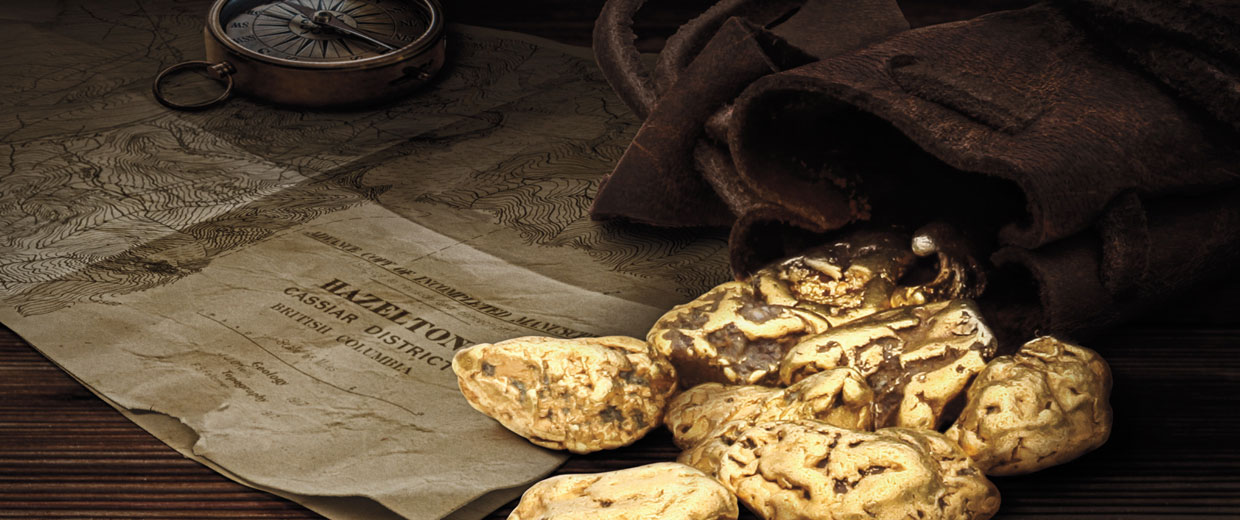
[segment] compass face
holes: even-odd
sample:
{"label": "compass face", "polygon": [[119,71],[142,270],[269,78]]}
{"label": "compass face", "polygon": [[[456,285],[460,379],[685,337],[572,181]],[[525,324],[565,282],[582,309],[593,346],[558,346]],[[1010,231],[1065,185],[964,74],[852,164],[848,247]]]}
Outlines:
{"label": "compass face", "polygon": [[273,2],[262,0],[239,0],[230,3],[221,12],[221,24],[227,37],[244,48],[273,59],[303,62],[347,62],[388,54],[418,39],[428,29],[427,15],[412,2],[399,0],[286,0]]}

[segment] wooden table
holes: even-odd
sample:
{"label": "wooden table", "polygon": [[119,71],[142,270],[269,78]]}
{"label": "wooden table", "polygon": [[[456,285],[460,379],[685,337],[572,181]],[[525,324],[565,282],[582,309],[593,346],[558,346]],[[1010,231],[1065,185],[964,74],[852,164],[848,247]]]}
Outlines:
{"label": "wooden table", "polygon": [[[1103,448],[1069,464],[1030,476],[996,479],[1004,498],[999,518],[1240,518],[1240,357],[1240,276],[1201,289],[1151,312],[1147,317],[1085,343],[1108,358],[1114,373],[1115,434]],[[241,486],[176,453],[101,401],[6,328],[0,331],[0,518],[320,518],[294,503]],[[536,34],[575,44],[587,44],[599,0],[542,0],[522,2],[467,0],[448,3],[449,17],[457,21]],[[671,459],[678,453],[662,429],[629,448],[573,458],[559,471],[563,473],[603,471]],[[657,50],[674,27],[711,2],[698,0],[653,1],[638,29],[647,35],[638,41],[643,50]],[[910,2],[904,7],[915,26],[981,13],[994,5],[975,2]],[[503,519],[515,504],[509,504],[490,517]]]}

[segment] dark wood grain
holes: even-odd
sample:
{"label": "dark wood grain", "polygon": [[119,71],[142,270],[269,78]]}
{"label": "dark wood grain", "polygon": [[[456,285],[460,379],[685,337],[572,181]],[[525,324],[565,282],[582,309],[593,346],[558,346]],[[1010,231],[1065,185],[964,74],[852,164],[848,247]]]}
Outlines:
{"label": "dark wood grain", "polygon": [[[1240,518],[1240,342],[1240,277],[1199,289],[1131,324],[1085,343],[1106,355],[1114,372],[1115,435],[1103,448],[1075,462],[1032,475],[995,480],[1003,494],[1002,519],[1042,519],[1053,518],[1128,519],[1206,517]],[[236,484],[175,452],[99,400],[9,330],[0,330],[0,518],[206,518],[303,519],[320,517],[286,500]],[[541,0],[522,2],[463,0],[446,5],[451,20],[531,33],[574,44],[587,44],[599,0]],[[677,452],[662,429],[629,448],[572,458],[560,473],[605,471],[674,458]],[[652,1],[638,26],[640,48],[656,51],[668,34],[710,1]],[[902,2],[914,25],[950,20],[1022,2]],[[504,518],[515,504],[508,504],[489,518]]]}
{"label": "dark wood grain", "polygon": [[[1230,296],[1240,291],[1240,277],[1203,288],[1130,325],[1085,343],[1105,354],[1114,372],[1115,433],[1104,447],[1074,462],[1033,475],[995,479],[1003,495],[1002,519],[1086,518],[1166,518],[1201,517],[1240,518],[1240,435],[1240,305]],[[133,424],[73,380],[7,329],[0,331],[0,518],[319,518],[315,514],[282,499],[241,486],[182,456]],[[675,458],[677,452],[667,433],[661,429],[629,448],[571,458],[559,473],[598,472]],[[515,504],[508,504],[490,517],[503,519]]]}
{"label": "dark wood grain", "polygon": [[257,518],[288,519],[320,517],[292,503],[235,483],[186,458],[124,418],[6,328],[0,331],[0,518]]}

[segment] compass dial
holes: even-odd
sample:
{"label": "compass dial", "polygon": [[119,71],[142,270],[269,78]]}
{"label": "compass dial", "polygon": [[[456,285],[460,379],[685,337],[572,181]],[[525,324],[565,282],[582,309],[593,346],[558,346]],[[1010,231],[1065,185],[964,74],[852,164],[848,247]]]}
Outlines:
{"label": "compass dial", "polygon": [[242,47],[271,58],[305,62],[334,62],[358,60],[387,54],[418,39],[428,28],[427,16],[414,4],[399,0],[285,0],[273,2],[258,0],[232,2],[221,14],[221,22],[227,37]]}

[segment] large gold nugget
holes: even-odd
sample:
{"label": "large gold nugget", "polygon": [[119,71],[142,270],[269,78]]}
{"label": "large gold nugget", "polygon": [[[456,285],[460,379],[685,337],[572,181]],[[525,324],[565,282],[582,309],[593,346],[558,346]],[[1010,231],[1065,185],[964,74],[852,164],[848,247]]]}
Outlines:
{"label": "large gold nugget", "polygon": [[726,386],[715,383],[703,384],[677,395],[669,404],[665,417],[665,424],[673,434],[676,445],[685,450],[718,435],[717,431],[725,423],[741,421],[751,425],[756,423],[783,420],[810,419],[849,429],[873,430],[873,393],[857,371],[850,368],[837,368],[813,375],[789,387],[782,389],[750,385]]}
{"label": "large gold nugget", "polygon": [[952,418],[946,416],[950,405],[961,402],[967,385],[994,355],[997,344],[993,334],[983,321],[974,303],[967,299],[888,310],[814,336],[806,337],[789,351],[781,363],[780,376],[782,384],[792,384],[820,371],[838,367],[852,367],[860,371],[875,393],[875,419],[877,427],[896,426],[936,430]]}
{"label": "large gold nugget", "polygon": [[849,430],[813,421],[760,423],[730,436],[721,455],[714,459],[716,466],[703,469],[713,474],[755,513],[767,520],[921,519],[928,520],[978,520],[990,518],[999,508],[999,492],[970,459],[942,435],[932,431],[893,428],[870,432]]}
{"label": "large gold nugget", "polygon": [[751,278],[751,282],[762,299],[768,303],[807,309],[825,317],[832,326],[847,322],[892,307],[891,299],[899,279],[913,264],[916,259],[907,236],[891,232],[856,232],[836,241],[773,264],[758,271]]}
{"label": "large gold nugget", "polygon": [[697,469],[677,463],[665,462],[605,473],[557,476],[539,482],[526,491],[508,520],[734,520],[738,517],[738,504],[732,493],[712,478]]}
{"label": "large gold nugget", "polygon": [[706,382],[773,385],[777,379],[778,363],[790,347],[805,335],[817,333],[827,328],[826,319],[811,312],[780,305],[771,305],[760,299],[749,285],[739,282],[729,282],[720,285],[693,301],[675,307],[658,320],[648,334],[647,339],[660,355],[668,357],[675,366],[683,388]]}
{"label": "large gold nugget", "polygon": [[660,423],[665,404],[677,386],[674,369],[664,358],[653,356],[646,342],[632,338],[612,336],[599,338],[563,339],[540,337],[523,337],[492,344],[481,344],[459,351],[454,357],[452,365],[462,392],[472,406],[537,445],[579,453],[585,453],[627,445],[638,439]]}
{"label": "large gold nugget", "polygon": [[946,433],[990,475],[1015,475],[1033,472],[1069,461],[1102,445],[1108,439],[1112,424],[1112,411],[1108,400],[1112,382],[1109,367],[1095,351],[1043,336],[1025,344],[1015,355],[996,358],[987,365],[969,389],[967,403],[959,418]]}

